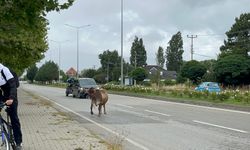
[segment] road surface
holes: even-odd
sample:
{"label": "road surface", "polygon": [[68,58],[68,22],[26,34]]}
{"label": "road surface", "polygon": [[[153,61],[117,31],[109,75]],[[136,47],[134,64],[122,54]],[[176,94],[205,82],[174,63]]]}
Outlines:
{"label": "road surface", "polygon": [[65,111],[69,111],[78,117],[74,117],[87,128],[91,130],[103,138],[114,144],[122,144],[124,149],[133,150],[217,150],[250,150],[250,113],[246,112],[198,106],[186,104],[162,101],[109,94],[109,100],[107,104],[107,115],[97,116],[97,108],[94,109],[94,115],[90,114],[90,99],[80,99],[65,96],[65,89],[24,84],[20,87],[53,102],[64,109]]}

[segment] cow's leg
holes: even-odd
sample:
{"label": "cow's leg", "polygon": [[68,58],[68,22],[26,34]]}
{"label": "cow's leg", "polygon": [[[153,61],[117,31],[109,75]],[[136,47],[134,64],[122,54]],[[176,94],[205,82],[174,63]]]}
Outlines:
{"label": "cow's leg", "polygon": [[101,114],[101,109],[102,105],[100,103],[98,108],[99,112],[99,115],[98,116],[102,115]]}
{"label": "cow's leg", "polygon": [[104,109],[104,114],[108,114],[106,112],[106,108],[104,103],[103,107]]}
{"label": "cow's leg", "polygon": [[93,103],[91,101],[91,108],[90,106],[91,114],[92,116],[93,114],[93,110],[92,112],[93,107]]}

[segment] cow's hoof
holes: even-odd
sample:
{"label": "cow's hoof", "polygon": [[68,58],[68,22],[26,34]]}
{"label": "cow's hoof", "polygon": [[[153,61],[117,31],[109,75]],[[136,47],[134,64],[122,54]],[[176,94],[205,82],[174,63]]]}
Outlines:
{"label": "cow's hoof", "polygon": [[91,116],[92,115],[95,113],[91,112]]}

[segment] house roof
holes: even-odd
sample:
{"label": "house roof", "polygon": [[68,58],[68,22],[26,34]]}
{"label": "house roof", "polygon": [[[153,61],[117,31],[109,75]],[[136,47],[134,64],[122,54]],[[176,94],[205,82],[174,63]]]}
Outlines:
{"label": "house roof", "polygon": [[163,68],[157,65],[148,65],[144,67],[149,73],[150,71],[150,74],[154,74],[158,71],[161,71],[161,78],[165,79],[169,78],[172,79],[176,79],[177,75],[177,72],[175,71],[170,71],[166,70]]}
{"label": "house roof", "polygon": [[67,75],[71,74],[69,75],[75,75],[77,73],[75,69],[72,67],[66,72]]}
{"label": "house roof", "polygon": [[158,70],[163,71],[167,71],[165,69],[157,65],[148,65],[144,67],[146,70],[151,71],[156,71]]}

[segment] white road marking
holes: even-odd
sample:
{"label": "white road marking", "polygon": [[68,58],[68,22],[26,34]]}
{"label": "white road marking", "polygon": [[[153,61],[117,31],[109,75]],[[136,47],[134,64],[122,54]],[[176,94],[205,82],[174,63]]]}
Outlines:
{"label": "white road marking", "polygon": [[[163,103],[171,104],[180,105],[194,107],[203,108],[212,110],[216,110],[229,112],[238,113],[250,115],[250,112],[245,111],[241,111],[228,109],[219,108],[204,106],[195,105],[193,104],[189,104],[177,102],[172,102],[168,101],[158,100],[152,99],[156,102]],[[146,99],[148,98],[142,98],[129,96],[119,95],[120,96],[135,98],[140,99],[146,100],[152,102],[153,102],[151,97],[151,100],[150,98]],[[114,93],[113,95],[115,95]]]}
{"label": "white road marking", "polygon": [[124,139],[130,143],[134,145],[143,150],[148,150],[150,149],[134,141],[133,140],[126,137],[125,137],[117,132],[114,131],[94,121],[74,111],[56,102],[55,102],[44,96],[42,96],[38,95],[41,97],[57,105],[70,112],[90,122],[102,128],[111,133]]}
{"label": "white road marking", "polygon": [[118,109],[116,110],[120,111],[132,114],[136,115],[140,117],[151,119],[155,121],[164,122],[166,122],[156,116],[149,116],[142,113],[139,113],[134,111],[121,109]]}
{"label": "white road marking", "polygon": [[134,108],[134,107],[126,105],[120,104],[115,104],[115,105],[124,107],[129,108]]}
{"label": "white road marking", "polygon": [[225,129],[234,131],[244,133],[249,133],[247,131],[236,129],[228,127],[218,125],[209,123],[196,120],[193,120],[193,122],[198,123],[205,125],[216,127]]}
{"label": "white road marking", "polygon": [[154,111],[148,110],[144,110],[144,111],[152,113],[161,115],[165,116],[170,117],[171,115],[166,114]]}

